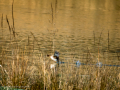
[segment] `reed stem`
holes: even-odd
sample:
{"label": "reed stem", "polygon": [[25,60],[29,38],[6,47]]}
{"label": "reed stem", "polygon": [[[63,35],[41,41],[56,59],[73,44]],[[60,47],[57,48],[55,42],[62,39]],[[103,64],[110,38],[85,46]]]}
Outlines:
{"label": "reed stem", "polygon": [[7,14],[6,16],[6,20],[9,28],[10,36],[10,41],[11,39],[11,29],[8,18],[7,19]]}
{"label": "reed stem", "polygon": [[14,19],[13,8],[14,0],[13,0],[12,7],[12,15],[13,25],[12,29],[14,37],[15,37],[15,30],[14,23]]}
{"label": "reed stem", "polygon": [[109,50],[109,29],[108,31],[108,52]]}
{"label": "reed stem", "polygon": [[51,2],[51,6],[52,18],[52,25],[53,23],[53,7]]}
{"label": "reed stem", "polygon": [[93,30],[94,40],[94,52],[95,50],[95,32]]}
{"label": "reed stem", "polygon": [[3,37],[3,13],[2,15],[1,22],[2,34],[2,39]]}

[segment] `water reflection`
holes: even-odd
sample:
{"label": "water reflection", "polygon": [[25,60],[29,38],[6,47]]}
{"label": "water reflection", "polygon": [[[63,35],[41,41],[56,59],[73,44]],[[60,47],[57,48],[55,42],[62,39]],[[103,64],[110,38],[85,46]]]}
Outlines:
{"label": "water reflection", "polygon": [[[82,53],[88,52],[87,48],[89,48],[91,52],[93,52],[97,53],[98,51],[98,46],[100,35],[101,34],[100,48],[100,52],[105,51],[108,49],[108,31],[109,33],[109,48],[113,50],[110,51],[116,50],[119,46],[120,44],[119,40],[120,40],[119,34],[120,32],[119,28],[120,28],[119,24],[120,18],[120,12],[119,14],[120,8],[120,4],[119,6],[120,1],[116,1],[112,0],[111,1],[107,0],[98,1],[94,0],[90,0],[90,1],[86,0],[82,1],[83,0],[74,0],[76,1],[70,0],[72,1],[66,0],[67,1],[61,0],[56,0],[50,1],[44,0],[25,0],[26,1],[22,0],[18,1],[14,1],[14,8],[15,28],[16,32],[18,32],[20,37],[22,38],[30,36],[30,32],[34,33],[34,34],[38,40],[41,47],[41,51],[47,53],[52,53],[54,49],[55,50],[59,50],[59,52],[62,52],[61,57],[63,59],[65,55],[73,55],[78,58],[79,55],[83,55]],[[5,35],[9,35],[8,27],[6,22],[5,19],[5,15],[7,15],[9,19],[10,23],[12,23],[11,14],[11,9],[12,1],[10,0],[6,0],[4,1],[0,1],[0,14],[2,14],[3,12],[4,18],[4,29],[5,29],[3,33]],[[52,24],[52,20],[53,18],[53,22]]]}

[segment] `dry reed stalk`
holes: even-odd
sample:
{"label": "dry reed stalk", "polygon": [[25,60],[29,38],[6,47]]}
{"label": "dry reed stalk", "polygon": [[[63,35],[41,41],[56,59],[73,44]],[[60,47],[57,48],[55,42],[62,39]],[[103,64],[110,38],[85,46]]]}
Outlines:
{"label": "dry reed stalk", "polygon": [[120,80],[120,74],[119,72],[118,76],[119,82]]}
{"label": "dry reed stalk", "polygon": [[30,39],[29,38],[30,38],[28,34],[28,46],[30,45]]}
{"label": "dry reed stalk", "polygon": [[23,74],[24,70],[23,72],[24,68],[24,55],[25,49],[22,53],[22,57],[20,70],[20,79],[21,77],[20,81],[22,81]]}
{"label": "dry reed stalk", "polygon": [[118,59],[119,62],[119,57],[120,57],[118,52],[116,52]]}
{"label": "dry reed stalk", "polygon": [[2,70],[1,74],[2,72],[2,79],[1,84],[2,82],[3,86],[7,84],[6,77],[7,75],[8,77],[8,73],[7,70],[3,67],[4,63],[4,58],[5,60],[6,54],[5,49],[2,48],[2,52],[1,53],[2,59],[0,65],[0,67]]}
{"label": "dry reed stalk", "polygon": [[1,23],[2,33],[2,39],[3,37],[3,13],[1,19]]}
{"label": "dry reed stalk", "polygon": [[108,52],[109,50],[109,29],[108,31]]}
{"label": "dry reed stalk", "polygon": [[13,0],[12,5],[12,15],[13,25],[13,29],[14,27],[14,20],[13,9],[14,0]]}
{"label": "dry reed stalk", "polygon": [[56,14],[57,6],[57,2],[58,4],[57,0],[55,2],[55,12]]}
{"label": "dry reed stalk", "polygon": [[54,38],[55,34],[54,32],[53,39],[53,53],[54,51]]}
{"label": "dry reed stalk", "polygon": [[45,72],[46,74],[45,69],[45,61],[44,64],[44,90],[45,90]]}
{"label": "dry reed stalk", "polygon": [[[28,64],[28,58],[26,58],[28,57],[24,58],[23,64],[24,63],[23,75],[24,77]],[[25,45],[25,47],[26,47],[26,46]]]}
{"label": "dry reed stalk", "polygon": [[[28,34],[28,56],[30,56],[30,38]],[[34,43],[33,45],[33,53],[34,51]]]}
{"label": "dry reed stalk", "polygon": [[[51,2],[51,8],[52,16],[51,14],[52,18],[52,25],[54,25],[53,22],[54,18],[53,13],[53,7]],[[53,53],[54,51],[54,38],[55,34],[53,29],[52,32],[53,30]]]}
{"label": "dry reed stalk", "polygon": [[30,39],[29,38],[30,38],[28,34],[28,38],[27,42],[28,41],[29,53],[30,55]]}
{"label": "dry reed stalk", "polygon": [[[99,67],[100,68],[98,65],[98,71],[96,72],[97,76],[96,74],[97,78],[96,79],[98,85],[97,88],[100,89],[100,81],[99,83],[100,75],[99,71],[100,73],[99,69],[100,71]],[[100,43],[102,32],[103,31],[101,31],[98,44],[98,64],[99,62],[99,52],[100,54],[99,49]]]}
{"label": "dry reed stalk", "polygon": [[7,19],[7,14],[6,16],[6,20],[9,28],[10,36],[10,41],[11,39],[11,29],[8,18]]}
{"label": "dry reed stalk", "polygon": [[2,59],[0,60],[0,64],[3,65],[4,61],[3,63],[5,52],[5,51],[2,46],[2,52],[1,53]]}
{"label": "dry reed stalk", "polygon": [[14,0],[13,0],[12,5],[12,15],[13,25],[12,29],[14,37],[15,39],[15,30],[14,23],[14,19],[13,8]]}
{"label": "dry reed stalk", "polygon": [[[34,48],[35,38],[33,41],[33,51],[34,53]],[[40,49],[39,48],[39,50],[40,50]]]}
{"label": "dry reed stalk", "polygon": [[[89,48],[87,46],[88,53],[87,51],[87,60],[88,59],[89,54],[90,56],[89,60],[93,59],[94,57],[93,56],[90,52]],[[90,62],[88,60],[86,62],[86,63]]]}
{"label": "dry reed stalk", "polygon": [[94,40],[94,52],[95,50],[95,32],[93,30]]}
{"label": "dry reed stalk", "polygon": [[14,18],[13,9],[14,0],[13,0],[12,7],[12,14],[13,26],[10,27],[10,25],[6,14],[6,21],[7,21],[10,33],[10,41],[11,39],[11,30],[12,30],[14,38],[15,38],[15,35],[19,35],[15,32],[14,22]]}
{"label": "dry reed stalk", "polygon": [[98,63],[99,61],[99,47],[101,38],[102,32],[103,31],[101,31],[98,44]]}
{"label": "dry reed stalk", "polygon": [[3,28],[3,15],[2,13],[1,22],[1,28]]}
{"label": "dry reed stalk", "polygon": [[12,66],[12,73],[11,78],[12,82],[12,86],[16,85],[15,84],[14,81],[15,83],[15,66],[14,61],[13,59]]}
{"label": "dry reed stalk", "polygon": [[53,23],[53,7],[51,2],[51,6],[52,18],[52,25]]}
{"label": "dry reed stalk", "polygon": [[8,73],[5,68],[1,65],[0,66],[1,70],[2,68],[0,75],[1,73],[2,78],[1,76],[2,80],[0,80],[2,82],[0,83],[3,87],[4,86],[6,85],[6,87],[8,82],[6,77],[8,76]]}
{"label": "dry reed stalk", "polygon": [[[88,53],[86,54],[90,55],[90,60],[92,60],[97,57],[91,53],[89,49],[89,47],[87,47]],[[100,52],[99,55],[100,57]]]}
{"label": "dry reed stalk", "polygon": [[40,47],[40,46],[37,39],[32,32],[30,32],[34,39],[33,42],[33,52],[34,50],[34,42],[36,41],[39,48],[39,59],[40,61],[40,57],[42,53]]}
{"label": "dry reed stalk", "polygon": [[86,64],[88,61],[88,51],[87,53]]}
{"label": "dry reed stalk", "polygon": [[59,89],[61,89],[62,83],[62,73],[63,75],[62,69],[60,64],[60,68],[59,66],[61,72],[60,73],[61,77],[60,75],[59,84]]}
{"label": "dry reed stalk", "polygon": [[[22,82],[22,80],[23,82],[25,78],[24,75],[26,71],[27,66],[28,64],[27,65],[28,60],[25,61],[24,56],[23,54],[25,53],[23,51],[22,54],[23,57],[20,63],[19,59],[20,57],[19,56],[21,55],[17,54],[16,57],[17,60],[16,63],[14,59],[13,61],[11,65],[12,65],[12,69],[8,71],[13,74],[11,76],[9,73],[8,78],[10,75],[10,81],[13,81],[11,82],[12,84],[10,85],[14,86],[18,85],[16,86],[21,86]],[[18,49],[20,48],[16,48]],[[21,62],[21,66],[20,64]],[[19,51],[20,51],[21,50],[19,50]]]}
{"label": "dry reed stalk", "polygon": [[34,39],[37,43],[37,44],[39,47],[39,52],[40,50],[40,45],[38,44],[38,40],[37,39],[32,32],[30,32]]}

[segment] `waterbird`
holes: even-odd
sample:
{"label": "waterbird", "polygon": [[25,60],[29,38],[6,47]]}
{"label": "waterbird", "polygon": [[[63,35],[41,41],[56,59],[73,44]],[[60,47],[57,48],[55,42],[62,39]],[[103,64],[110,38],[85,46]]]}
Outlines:
{"label": "waterbird", "polygon": [[50,59],[58,63],[59,61],[59,52],[55,51],[54,55],[48,55],[46,56],[52,58]]}
{"label": "waterbird", "polygon": [[[78,60],[79,61],[75,61],[77,62],[72,64],[74,64],[78,67],[82,65],[96,65],[97,67],[108,66],[113,66],[120,67],[120,65],[112,65],[102,64],[102,62],[98,62],[95,64],[86,64],[82,63]],[[59,52],[55,51],[54,55],[46,55],[52,59],[50,60],[52,60],[58,63],[58,64],[62,64],[67,63],[69,62],[63,62],[59,61]],[[52,66],[50,67],[53,67],[53,63]],[[56,65],[56,64],[55,63],[55,65]]]}

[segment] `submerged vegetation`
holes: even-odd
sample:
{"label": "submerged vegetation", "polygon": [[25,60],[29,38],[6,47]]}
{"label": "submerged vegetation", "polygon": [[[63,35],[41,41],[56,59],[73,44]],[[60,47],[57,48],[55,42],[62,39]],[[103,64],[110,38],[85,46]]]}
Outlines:
{"label": "submerged vegetation", "polygon": [[[38,40],[31,31],[30,35],[28,37],[21,39],[15,30],[14,24],[13,7],[13,3],[12,5],[12,18],[13,22],[12,26],[10,25],[8,17],[6,15],[6,21],[8,25],[10,34],[5,39],[4,37],[3,30],[4,32],[3,25],[3,16],[2,14],[1,21],[1,33],[2,31],[0,38],[1,43],[0,44],[0,89],[3,88],[6,90],[10,87],[12,88],[16,88],[30,90],[120,90],[120,67],[112,67],[107,66],[97,67],[94,65],[82,65],[79,67],[74,66],[76,65],[69,65],[69,63],[61,65],[56,65],[56,67],[51,69],[49,65],[50,65],[50,63],[48,59],[45,55],[40,49],[40,45]],[[106,59],[104,55],[103,57],[99,52],[99,48],[100,40],[99,38],[98,50],[98,54],[92,55],[88,47],[86,56],[87,60],[82,62],[88,64],[93,61],[94,61],[95,57],[99,58],[94,63],[101,61],[105,62],[103,61]],[[106,55],[109,54],[109,31],[108,34],[108,50]],[[70,60],[72,64],[74,59],[72,56]],[[94,46],[95,44],[95,32],[94,34]],[[52,14],[53,12],[53,8],[51,3]],[[53,22],[53,13],[52,15],[52,24]],[[111,65],[114,62],[110,62]],[[101,32],[100,37],[101,39],[101,36],[102,32]],[[100,56],[101,57],[103,58],[101,60]],[[118,58],[119,60],[119,55]]]}

